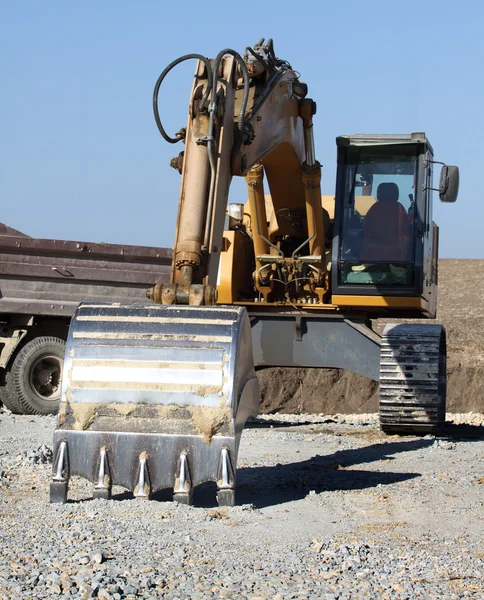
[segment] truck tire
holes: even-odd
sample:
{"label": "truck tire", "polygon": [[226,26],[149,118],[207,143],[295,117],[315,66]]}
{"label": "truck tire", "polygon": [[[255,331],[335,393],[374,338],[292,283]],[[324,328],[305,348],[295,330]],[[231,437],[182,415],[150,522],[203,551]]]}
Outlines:
{"label": "truck tire", "polygon": [[2,385],[0,388],[0,404],[2,404],[14,414],[22,414],[23,410],[22,405],[17,401],[15,397],[11,397],[7,389],[6,385]]}
{"label": "truck tire", "polygon": [[7,387],[7,392],[10,398],[20,405],[24,414],[56,414],[59,408],[63,363],[64,363],[65,341],[59,338],[46,336],[33,339],[23,347],[15,358],[12,366],[6,377]]}

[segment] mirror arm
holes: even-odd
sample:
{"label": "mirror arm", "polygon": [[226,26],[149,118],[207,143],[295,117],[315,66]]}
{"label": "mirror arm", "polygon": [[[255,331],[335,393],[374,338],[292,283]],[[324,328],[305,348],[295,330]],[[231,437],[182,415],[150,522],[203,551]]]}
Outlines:
{"label": "mirror arm", "polygon": [[[443,166],[443,167],[447,167],[447,164],[443,162],[425,159],[423,163],[424,168],[427,168],[429,164],[439,164]],[[422,191],[430,190],[435,191],[441,193],[444,191],[446,191],[441,188],[433,188],[427,187],[424,183],[422,186]]]}
{"label": "mirror arm", "polygon": [[425,168],[427,167],[429,163],[434,164],[439,164],[445,166],[447,166],[447,164],[443,162],[425,159],[423,162],[424,169]]}
{"label": "mirror arm", "polygon": [[438,164],[442,165],[439,188],[433,188],[427,187],[425,183],[422,186],[422,191],[425,192],[429,190],[435,191],[439,193],[440,200],[443,202],[455,202],[457,198],[459,185],[459,170],[457,166],[450,166],[443,162],[424,159],[423,163],[424,168],[428,168],[430,164]]}

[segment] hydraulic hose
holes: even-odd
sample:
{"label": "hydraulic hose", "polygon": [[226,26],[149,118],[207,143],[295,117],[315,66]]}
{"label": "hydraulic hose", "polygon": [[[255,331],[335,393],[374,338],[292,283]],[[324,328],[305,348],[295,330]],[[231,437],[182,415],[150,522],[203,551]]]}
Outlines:
{"label": "hydraulic hose", "polygon": [[155,85],[153,93],[153,107],[154,117],[159,131],[164,139],[168,142],[173,144],[180,141],[181,137],[171,138],[166,132],[163,126],[159,115],[158,102],[159,91],[162,83],[168,73],[176,66],[182,62],[192,59],[197,59],[203,62],[207,70],[207,86],[201,101],[202,106],[205,105],[211,90],[213,77],[209,59],[199,54],[187,54],[176,59],[167,66],[160,75]]}
{"label": "hydraulic hose", "polygon": [[207,147],[211,171],[211,178],[204,238],[204,247],[208,248],[210,236],[210,232],[215,192],[216,174],[216,165],[214,153],[214,121],[217,103],[217,95],[218,71],[223,57],[228,54],[233,56],[236,60],[241,70],[244,81],[244,92],[240,111],[238,125],[239,129],[243,134],[245,127],[245,115],[248,101],[249,91],[249,74],[245,63],[241,55],[232,49],[226,48],[218,53],[214,61],[213,76],[211,101],[209,105],[209,111],[210,117],[208,134],[207,139]]}
{"label": "hydraulic hose", "polygon": [[[239,121],[238,125],[240,130],[243,131],[245,120],[245,114],[248,101],[249,89],[249,74],[245,62],[239,53],[231,49],[227,48],[218,53],[214,61],[213,80],[212,87],[213,91],[212,98],[212,104],[215,104],[216,98],[216,88],[218,81],[218,71],[223,57],[228,54],[235,58],[242,73],[244,81],[244,93],[241,107],[239,115]],[[212,112],[215,113],[215,105]]]}
{"label": "hydraulic hose", "polygon": [[214,152],[214,124],[217,100],[218,71],[223,57],[228,54],[236,59],[244,80],[244,92],[239,116],[238,127],[241,132],[245,132],[245,117],[248,101],[250,83],[247,67],[242,57],[234,50],[228,48],[219,52],[215,58],[213,72],[210,64],[209,59],[199,54],[188,54],[180,57],[169,64],[160,75],[155,85],[153,93],[153,112],[158,129],[165,140],[173,144],[179,142],[182,136],[170,137],[166,132],[160,118],[158,106],[159,91],[162,83],[168,73],[180,63],[190,59],[198,59],[204,63],[207,71],[207,85],[201,101],[201,106],[205,105],[212,90],[212,94],[209,109],[210,118],[207,140],[207,148],[211,171],[211,178],[204,239],[204,247],[208,247],[214,199],[216,172],[216,164]]}

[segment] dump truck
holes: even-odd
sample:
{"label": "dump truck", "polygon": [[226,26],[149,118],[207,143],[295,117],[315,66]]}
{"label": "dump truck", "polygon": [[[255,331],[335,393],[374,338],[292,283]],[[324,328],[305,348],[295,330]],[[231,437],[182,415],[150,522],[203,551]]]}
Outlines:
{"label": "dump truck", "polygon": [[[170,163],[182,174],[170,282],[153,285],[144,304],[83,302],[73,316],[68,337],[58,426],[54,433],[54,460],[50,494],[51,502],[66,502],[70,475],[78,475],[93,483],[93,497],[110,498],[113,485],[120,485],[144,500],[162,488],[172,488],[175,501],[191,503],[195,486],[215,481],[219,505],[234,505],[237,455],[244,423],[259,411],[259,390],[256,369],[267,366],[345,368],[380,382],[380,419],[383,430],[392,433],[435,433],[445,421],[446,365],[446,333],[442,326],[423,322],[387,325],[382,338],[372,329],[372,321],[379,318],[431,319],[436,315],[438,228],[432,219],[434,153],[425,133],[340,135],[336,140],[337,174],[334,200],[321,197],[321,164],[316,160],[313,124],[317,104],[308,97],[308,87],[288,61],[276,57],[272,40],[262,40],[242,54],[226,47],[212,60],[200,54],[185,55],[171,62],[156,81],[152,104],[158,129],[168,143],[184,143],[184,149]],[[189,101],[187,125],[172,136],[166,132],[158,108],[158,95],[166,75],[182,61],[198,60]],[[437,193],[444,203],[457,200],[458,168],[443,164]],[[234,176],[246,177],[248,202],[227,205],[231,180]]]}
{"label": "dump truck", "polygon": [[127,302],[144,301],[146,287],[156,280],[168,282],[171,262],[171,249],[136,246],[32,238],[0,222],[0,374],[1,378],[0,399],[12,412],[22,414],[56,414],[59,407],[62,372],[69,322],[78,304],[86,298],[96,301],[111,302],[115,300]]}

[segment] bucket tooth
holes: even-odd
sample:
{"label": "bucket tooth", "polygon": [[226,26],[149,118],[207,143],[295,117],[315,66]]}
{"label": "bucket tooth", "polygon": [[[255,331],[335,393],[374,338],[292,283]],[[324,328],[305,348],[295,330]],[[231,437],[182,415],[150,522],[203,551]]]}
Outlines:
{"label": "bucket tooth", "polygon": [[231,507],[235,505],[235,489],[225,488],[218,488],[217,493],[217,502],[219,506],[227,506]]}
{"label": "bucket tooth", "polygon": [[179,459],[177,471],[177,476],[175,482],[173,500],[183,504],[191,505],[193,497],[193,490],[187,456],[186,452],[182,452]]}
{"label": "bucket tooth", "polygon": [[150,499],[151,493],[151,489],[149,476],[147,464],[147,456],[146,452],[142,452],[139,457],[138,482],[134,490],[134,497],[137,499]]}
{"label": "bucket tooth", "polygon": [[233,506],[235,503],[235,476],[231,461],[229,452],[227,448],[222,448],[220,458],[219,471],[217,483],[217,501],[220,506]]}
{"label": "bucket tooth", "polygon": [[59,445],[57,452],[56,459],[53,464],[53,470],[54,474],[50,486],[50,503],[66,503],[67,501],[68,484],[69,476],[68,451],[66,442],[62,441]]}
{"label": "bucket tooth", "polygon": [[94,487],[93,498],[109,500],[111,499],[111,480],[107,456],[106,447],[101,447],[100,452],[99,465],[97,482]]}

